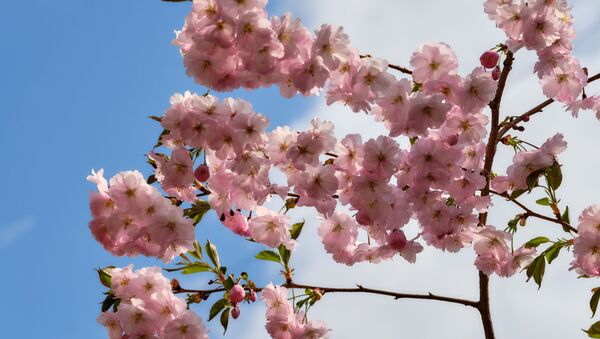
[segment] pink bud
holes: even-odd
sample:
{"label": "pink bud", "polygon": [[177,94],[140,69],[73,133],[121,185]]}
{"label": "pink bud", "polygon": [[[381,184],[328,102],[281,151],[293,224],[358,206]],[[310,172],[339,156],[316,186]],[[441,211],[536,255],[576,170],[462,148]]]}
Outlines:
{"label": "pink bud", "polygon": [[240,314],[240,310],[238,306],[236,305],[231,312],[231,315],[233,319],[237,319],[238,318]]}
{"label": "pink bud", "polygon": [[372,224],[373,222],[372,218],[367,213],[363,211],[359,211],[355,217],[357,222],[362,225],[367,226]]}
{"label": "pink bud", "polygon": [[210,176],[209,169],[207,165],[206,164],[202,164],[194,171],[194,175],[197,180],[201,182],[204,182],[208,180]]}
{"label": "pink bud", "polygon": [[229,293],[230,299],[232,303],[236,304],[244,300],[245,296],[245,292],[243,288],[238,284],[235,284],[231,289]]}
{"label": "pink bud", "polygon": [[495,67],[498,63],[499,59],[499,55],[497,52],[493,51],[486,51],[481,55],[480,59],[481,65],[485,68],[490,69]]}
{"label": "pink bud", "polygon": [[257,300],[257,296],[254,290],[251,290],[250,292],[249,299],[251,302],[255,302]]}
{"label": "pink bud", "polygon": [[499,66],[496,66],[492,72],[491,75],[493,80],[498,80],[500,76],[501,71],[500,70]]}
{"label": "pink bud", "polygon": [[405,236],[403,231],[396,229],[391,232],[388,236],[388,244],[394,249],[399,251],[403,249],[406,246],[407,242],[406,236]]}

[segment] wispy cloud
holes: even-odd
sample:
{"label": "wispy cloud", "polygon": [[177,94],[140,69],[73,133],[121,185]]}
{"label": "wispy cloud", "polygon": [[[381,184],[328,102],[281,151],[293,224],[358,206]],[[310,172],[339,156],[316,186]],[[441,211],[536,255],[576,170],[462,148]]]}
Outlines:
{"label": "wispy cloud", "polygon": [[24,235],[32,229],[34,225],[34,218],[31,216],[25,216],[20,219],[0,228],[0,250],[14,242],[19,238]]}

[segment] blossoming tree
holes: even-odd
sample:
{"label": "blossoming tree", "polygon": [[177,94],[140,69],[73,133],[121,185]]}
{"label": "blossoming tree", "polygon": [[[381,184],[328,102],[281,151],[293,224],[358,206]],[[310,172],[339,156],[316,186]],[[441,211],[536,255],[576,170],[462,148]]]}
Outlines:
{"label": "blossoming tree", "polygon": [[[524,131],[531,117],[556,101],[575,117],[582,111],[592,111],[600,120],[600,97],[585,94],[586,85],[600,78],[600,74],[591,76],[571,53],[575,34],[568,4],[563,0],[485,0],[484,11],[508,38],[480,56],[481,65],[465,75],[457,73],[458,61],[451,47],[443,43],[424,43],[412,54],[409,67],[402,67],[356,50],[341,27],[325,24],[312,33],[290,14],[270,17],[265,8],[267,0],[196,0],[174,42],[180,49],[188,74],[211,91],[200,95],[188,92],[171,96],[170,106],[161,117],[153,117],[164,129],[147,157],[155,172],[147,178],[137,171],[124,171],[106,180],[102,169],[87,178],[98,186],[90,198],[92,234],[105,249],[116,256],[141,255],[163,259],[169,272],[206,274],[214,288],[203,291],[166,278],[160,268],[107,267],[98,270],[101,283],[108,288],[98,322],[107,327],[110,338],[208,338],[202,318],[188,308],[191,303],[212,302],[207,320],[217,317],[226,331],[230,319],[238,319],[244,304],[262,299],[266,306],[266,331],[274,338],[326,338],[330,332],[324,322],[309,320],[307,311],[329,293],[368,293],[400,298],[436,300],[475,308],[480,314],[486,339],[494,338],[488,291],[489,275],[509,277],[522,272],[540,286],[546,265],[568,250],[575,256],[570,267],[583,277],[600,277],[600,204],[587,207],[574,224],[558,196],[562,178],[559,155],[568,145],[561,134],[552,135],[541,146],[528,143]],[[298,206],[313,208],[324,249],[340,264],[377,263],[398,256],[413,264],[425,245],[453,253],[472,246],[476,255],[474,263],[479,273],[479,300],[470,300],[431,294],[411,294],[362,287],[332,287],[300,283],[289,261],[300,241],[304,221],[293,220],[293,209]],[[253,88],[277,86],[284,97],[325,93],[327,104],[341,104],[356,113],[369,115],[389,133],[365,141],[358,133],[336,139],[332,123],[313,118],[309,130],[295,131],[286,126],[269,128],[269,119],[242,99],[220,98],[210,93]],[[211,241],[197,241],[194,229],[206,213],[215,213],[223,225],[239,236],[266,246],[255,258],[280,263],[282,276],[272,278],[279,283],[257,286],[246,272],[230,272],[221,263],[216,246]],[[537,53],[534,70],[547,100],[519,115],[506,115],[501,112],[502,97],[517,53]],[[562,228],[565,238],[516,239],[516,232],[532,217]],[[487,224],[493,196],[513,202],[519,211],[506,227]],[[515,155],[507,169],[493,167],[497,146],[513,148]],[[533,211],[518,198],[533,192],[546,195],[535,203],[547,207],[548,215]],[[586,330],[589,337],[600,338],[600,321]],[[594,314],[600,297],[600,290],[591,294],[590,309]],[[416,233],[404,228],[412,219],[420,225]],[[267,208],[266,203],[280,205],[280,211]]]}

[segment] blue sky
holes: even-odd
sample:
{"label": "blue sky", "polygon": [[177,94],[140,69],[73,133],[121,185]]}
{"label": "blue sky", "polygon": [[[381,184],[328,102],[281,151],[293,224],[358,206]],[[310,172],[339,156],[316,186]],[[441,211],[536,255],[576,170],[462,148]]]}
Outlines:
{"label": "blue sky", "polygon": [[[0,210],[0,254],[5,258],[0,281],[3,294],[0,310],[3,338],[104,338],[106,331],[95,323],[103,291],[92,268],[110,265],[163,265],[157,261],[140,258],[115,258],[104,251],[92,238],[88,230],[88,195],[93,186],[85,180],[91,169],[104,168],[108,177],[121,170],[138,169],[149,172],[143,155],[151,148],[161,128],[146,116],[162,114],[172,93],[188,90],[205,92],[185,75],[178,49],[171,45],[175,29],[180,29],[190,3],[163,3],[158,0],[132,1],[31,0],[5,2],[0,13],[0,41],[4,44],[0,58],[0,144],[4,145],[0,178],[4,179]],[[456,48],[463,74],[476,64],[479,54],[504,38],[483,15],[479,2],[464,0],[456,3],[378,0],[386,12],[364,0],[307,0],[300,2],[271,0],[278,6],[268,8],[272,15],[290,9],[313,28],[325,21],[344,25],[360,51],[391,58],[395,63],[406,64],[411,52],[423,41],[446,41]],[[569,259],[566,255],[547,273],[556,277],[539,291],[519,277],[509,280],[492,279],[494,314],[501,337],[568,338],[590,322],[587,306],[589,288],[599,284],[577,280],[567,270]],[[296,266],[306,282],[326,281],[332,285],[349,285],[358,281],[397,290],[471,296],[473,279],[472,253],[466,251],[454,257],[427,250],[414,266],[397,260],[378,266],[345,267],[333,264],[315,236],[299,248],[306,258]],[[393,337],[399,322],[408,338],[427,337],[428,331],[447,333],[447,338],[479,338],[478,319],[441,305],[384,303],[378,298],[364,309],[378,311],[352,318],[357,306],[352,301],[366,299],[339,299],[315,308],[315,318],[325,319],[337,333],[355,335],[364,329],[347,325],[367,320],[376,322],[384,338]],[[597,201],[597,194],[586,193],[589,187],[599,187],[600,157],[583,159],[581,150],[600,147],[598,140],[600,125],[592,116],[573,120],[558,107],[551,108],[555,115],[539,118],[542,127],[532,135],[539,141],[555,133],[559,124],[573,148],[566,152],[565,183],[572,188],[564,197],[576,212]],[[340,105],[324,108],[321,98],[283,100],[274,89],[263,89],[251,92],[238,91],[226,95],[249,99],[258,111],[270,116],[272,126],[307,119],[307,113],[335,120],[338,128],[346,132],[377,133],[363,125],[369,121],[350,113]],[[233,271],[246,270],[261,284],[276,277],[275,266],[249,260],[261,247],[245,243],[209,217],[197,229],[198,240],[209,238],[221,248],[222,259]],[[574,0],[577,30],[576,53],[593,72],[600,68],[597,36],[600,5]],[[519,54],[507,100],[502,104],[518,113],[543,99],[537,82],[531,75],[532,53]],[[251,314],[251,309],[243,307],[241,318],[230,326],[229,338],[247,338],[252,328],[252,338],[264,338],[263,323]],[[499,203],[504,209],[494,222],[502,223],[517,212],[513,207]],[[556,304],[572,310],[559,318],[551,318]],[[422,27],[423,17],[405,13],[422,13],[440,24]],[[184,279],[187,285],[201,286],[201,277]],[[426,324],[432,315],[437,319],[435,328]],[[218,337],[220,327],[211,325],[213,335]],[[385,40],[393,31],[395,43]],[[206,319],[205,305],[198,312]],[[516,310],[513,305],[519,302],[524,304]],[[549,324],[566,324],[556,329]]]}
{"label": "blue sky", "polygon": [[[158,261],[111,257],[93,240],[88,230],[88,194],[94,186],[85,180],[91,169],[105,168],[108,177],[121,170],[138,169],[149,172],[143,156],[152,146],[160,132],[158,124],[145,117],[149,115],[161,115],[173,93],[188,90],[205,92],[185,75],[178,49],[171,45],[175,30],[180,28],[190,7],[189,3],[163,3],[159,1],[56,1],[34,0],[5,2],[0,13],[0,38],[2,42],[0,88],[0,144],[4,145],[4,165],[0,169],[4,192],[1,199],[0,254],[7,259],[2,269],[0,287],[4,292],[0,309],[4,338],[104,338],[106,331],[95,323],[104,289],[100,287],[93,268],[109,265],[161,265]],[[230,95],[250,99],[256,110],[272,117],[272,124],[280,124],[303,112],[311,101],[300,98],[287,100],[275,95],[276,90],[261,90],[250,93],[243,90]],[[239,241],[211,219],[206,219],[197,230],[198,239],[209,237],[220,247],[237,246]],[[244,252],[222,254],[231,268],[240,268],[242,263],[258,251],[258,247],[244,246]],[[250,263],[243,268],[264,268],[259,264]]]}

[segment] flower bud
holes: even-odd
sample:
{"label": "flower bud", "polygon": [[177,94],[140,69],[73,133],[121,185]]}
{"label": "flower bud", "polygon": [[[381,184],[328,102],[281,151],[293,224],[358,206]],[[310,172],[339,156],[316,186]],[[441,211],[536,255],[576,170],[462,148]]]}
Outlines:
{"label": "flower bud", "polygon": [[496,66],[493,70],[491,74],[493,80],[498,80],[500,77],[501,71],[499,66]]}
{"label": "flower bud", "polygon": [[235,284],[231,289],[229,293],[230,299],[232,303],[236,304],[244,300],[245,296],[245,292],[243,288],[238,284]]}
{"label": "flower bud", "polygon": [[458,142],[458,134],[453,134],[444,138],[444,140],[449,146],[453,146],[457,144]]}
{"label": "flower bud", "polygon": [[233,319],[237,319],[238,318],[240,314],[240,310],[238,306],[237,305],[232,309],[231,314],[231,315]]}
{"label": "flower bud", "polygon": [[205,164],[201,164],[203,165],[198,166],[194,172],[195,179],[201,182],[204,182],[208,180],[210,176],[209,169],[207,165]]}
{"label": "flower bud", "polygon": [[485,68],[490,69],[495,67],[498,63],[499,59],[499,55],[497,52],[488,50],[481,55],[480,59],[481,65]]}
{"label": "flower bud", "polygon": [[249,299],[251,302],[255,302],[257,300],[257,296],[254,290],[251,290],[250,292]]}

